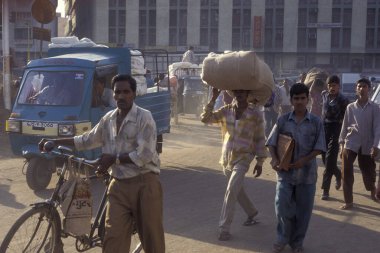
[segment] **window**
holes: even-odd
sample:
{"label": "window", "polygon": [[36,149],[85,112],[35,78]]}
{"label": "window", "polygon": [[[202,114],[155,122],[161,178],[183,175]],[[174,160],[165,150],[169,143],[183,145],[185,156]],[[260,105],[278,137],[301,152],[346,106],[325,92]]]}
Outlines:
{"label": "window", "polygon": [[276,1],[271,4],[270,2],[266,2],[265,19],[265,41],[264,48],[271,49],[275,48],[278,49],[282,49],[283,45],[283,34],[284,14],[283,1]]}
{"label": "window", "polygon": [[140,0],[139,3],[140,8],[139,13],[139,45],[142,49],[148,46],[155,46],[156,44],[156,0]]}
{"label": "window", "polygon": [[[339,23],[343,25],[338,28],[331,28],[331,48],[338,49],[345,49],[350,48],[351,44],[351,34],[352,12],[352,1],[341,0],[339,1],[333,1],[332,18],[332,23]],[[365,42],[368,43],[368,41]]]}
{"label": "window", "polygon": [[340,46],[340,29],[338,28],[332,28],[331,31],[331,48],[339,48]]}
{"label": "window", "polygon": [[376,9],[372,8],[371,9],[367,9],[367,26],[374,26],[375,24],[376,13]]}
{"label": "window", "polygon": [[251,37],[252,29],[251,22],[252,24],[251,13],[251,0],[244,0],[246,1],[240,0],[242,1],[234,1],[232,19],[232,50],[249,50],[251,47]]}
{"label": "window", "polygon": [[372,28],[367,28],[366,33],[366,48],[371,49],[375,48],[374,47],[375,30]]}
{"label": "window", "polygon": [[176,0],[178,1],[171,1],[170,4],[169,30],[169,45],[172,46],[186,46],[187,44],[187,0],[180,0],[182,1]]}
{"label": "window", "polygon": [[351,44],[351,30],[350,28],[346,28],[344,29],[343,30],[343,35],[342,40],[343,38],[342,44],[343,48],[350,48]]}
{"label": "window", "polygon": [[200,44],[203,46],[209,46],[209,51],[214,51],[218,50],[218,34],[219,12],[219,0],[201,0],[200,24]]}
{"label": "window", "polygon": [[28,27],[24,28],[15,28],[14,33],[15,40],[27,40],[29,39],[28,32],[29,31]]}
{"label": "window", "polygon": [[126,41],[125,37],[126,22],[126,18],[125,1],[123,0],[110,0],[109,3],[109,42],[112,43],[122,44]]}

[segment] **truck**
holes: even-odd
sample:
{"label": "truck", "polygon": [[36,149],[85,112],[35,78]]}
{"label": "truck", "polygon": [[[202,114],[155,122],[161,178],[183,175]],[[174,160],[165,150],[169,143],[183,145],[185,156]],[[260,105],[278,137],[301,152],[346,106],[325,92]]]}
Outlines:
{"label": "truck", "polygon": [[359,73],[342,73],[341,76],[341,90],[342,94],[346,96],[349,100],[351,102],[355,101],[356,99],[356,82],[361,78],[361,74]]}
{"label": "truck", "polygon": [[[61,161],[47,159],[38,149],[38,142],[43,138],[71,137],[88,131],[97,124],[101,117],[114,108],[109,106],[93,106],[93,99],[95,79],[102,79],[105,83],[105,88],[111,88],[111,78],[117,74],[133,74],[131,63],[134,57],[143,57],[153,64],[151,68],[158,66],[158,61],[162,64],[162,58],[168,60],[168,52],[161,50],[141,51],[141,55],[131,55],[130,48],[110,48],[100,47],[78,48],[73,47],[69,48],[53,48],[48,50],[48,57],[30,61],[24,70],[20,84],[20,88],[17,95],[9,118],[6,122],[6,130],[9,135],[10,145],[13,153],[26,158],[26,168],[25,173],[28,186],[34,190],[46,189],[56,169],[61,165]],[[157,152],[162,152],[163,135],[170,132],[170,90],[157,90],[156,92],[138,95],[135,100],[136,105],[151,111],[157,127]],[[52,101],[37,102],[36,96],[48,86],[56,87],[61,92],[48,98]],[[88,159],[94,159],[100,155],[100,149],[78,152],[75,154]],[[151,72],[157,75],[161,71],[167,71],[167,65],[161,69],[156,68]],[[63,99],[63,94],[69,94],[69,99]],[[139,79],[143,78],[144,74],[138,74]]]}

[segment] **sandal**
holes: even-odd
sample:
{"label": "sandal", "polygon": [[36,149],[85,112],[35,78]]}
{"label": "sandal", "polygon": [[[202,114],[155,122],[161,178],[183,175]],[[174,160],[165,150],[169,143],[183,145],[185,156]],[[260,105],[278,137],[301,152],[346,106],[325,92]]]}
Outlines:
{"label": "sandal", "polygon": [[353,203],[347,203],[343,205],[339,208],[342,210],[348,210],[352,208],[353,207]]}
{"label": "sandal", "polygon": [[304,251],[303,247],[298,247],[293,249],[293,253],[303,253]]}
{"label": "sandal", "polygon": [[259,222],[252,217],[248,217],[247,220],[242,224],[245,226],[251,226],[256,224],[259,223]]}
{"label": "sandal", "polygon": [[222,231],[218,236],[218,240],[222,241],[226,241],[230,240],[231,236],[231,235],[230,233],[226,231]]}
{"label": "sandal", "polygon": [[274,245],[273,243],[273,251],[271,252],[275,253],[279,253],[284,250],[284,249],[286,245],[284,244],[279,243],[275,243]]}

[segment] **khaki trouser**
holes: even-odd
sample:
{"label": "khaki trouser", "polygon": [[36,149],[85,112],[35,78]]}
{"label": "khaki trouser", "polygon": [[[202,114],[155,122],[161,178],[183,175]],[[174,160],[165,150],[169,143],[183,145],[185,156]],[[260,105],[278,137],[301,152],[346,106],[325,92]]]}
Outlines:
{"label": "khaki trouser", "polygon": [[132,178],[123,180],[113,179],[110,184],[108,192],[108,204],[106,212],[106,230],[103,248],[103,253],[122,253],[129,252],[131,241],[131,237],[133,230],[133,221],[136,221],[136,227],[145,253],[161,253],[165,252],[165,247],[163,226],[162,219],[163,215],[162,198],[162,190],[158,175],[151,173],[147,173]]}
{"label": "khaki trouser", "polygon": [[247,171],[248,171],[249,166],[248,164],[248,168],[245,166],[235,166],[232,171],[230,170],[225,170],[224,172],[228,179],[229,180],[225,194],[224,200],[221,213],[219,224],[220,231],[224,231],[228,232],[230,228],[233,218],[236,202],[238,202],[248,216],[253,216],[257,214],[257,210],[252,203],[248,197],[244,189],[244,178]]}

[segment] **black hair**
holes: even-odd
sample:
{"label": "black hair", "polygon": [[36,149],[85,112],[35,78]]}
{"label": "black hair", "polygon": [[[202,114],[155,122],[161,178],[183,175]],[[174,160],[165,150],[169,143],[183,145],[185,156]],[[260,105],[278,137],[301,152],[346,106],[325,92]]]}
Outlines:
{"label": "black hair", "polygon": [[327,84],[334,83],[341,85],[340,84],[340,78],[336,75],[331,75],[327,78],[326,82]]}
{"label": "black hair", "polygon": [[295,95],[306,94],[307,97],[309,97],[309,89],[305,84],[301,83],[296,83],[292,85],[290,89],[290,98],[291,98]]}
{"label": "black hair", "polygon": [[195,48],[193,46],[189,46],[188,49],[189,50],[193,50]]}
{"label": "black hair", "polygon": [[114,89],[115,83],[121,81],[127,81],[130,85],[130,87],[135,94],[136,90],[136,85],[137,87],[136,81],[131,75],[125,74],[117,74],[112,78],[111,85],[113,91]]}
{"label": "black hair", "polygon": [[363,83],[367,84],[367,85],[370,89],[371,85],[371,82],[366,78],[363,78],[359,79],[356,83],[356,84]]}

